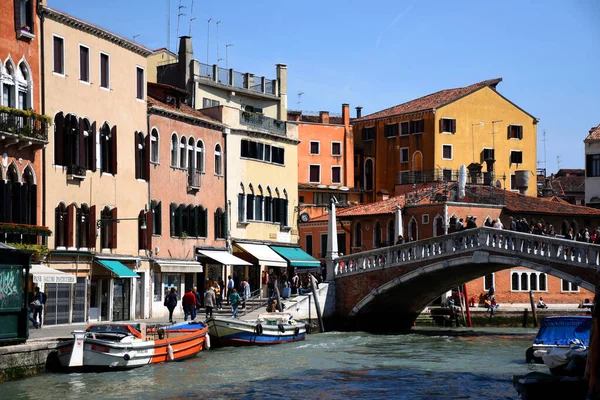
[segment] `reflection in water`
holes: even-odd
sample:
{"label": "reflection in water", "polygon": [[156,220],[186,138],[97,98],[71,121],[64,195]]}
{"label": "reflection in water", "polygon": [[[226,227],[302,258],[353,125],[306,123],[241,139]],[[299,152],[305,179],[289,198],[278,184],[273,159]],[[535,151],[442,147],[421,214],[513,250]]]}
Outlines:
{"label": "reflection in water", "polygon": [[518,398],[510,382],[511,376],[544,367],[524,364],[525,351],[532,341],[533,335],[461,337],[410,335],[378,335],[333,332],[309,335],[306,341],[266,347],[231,348],[213,349],[187,361],[150,366],[122,372],[78,374],[63,374],[47,373],[23,380],[2,384],[2,398],[60,400],[85,398],[92,399],[156,398],[169,399],[179,398],[294,399],[363,399],[386,398],[409,399],[505,399]]}

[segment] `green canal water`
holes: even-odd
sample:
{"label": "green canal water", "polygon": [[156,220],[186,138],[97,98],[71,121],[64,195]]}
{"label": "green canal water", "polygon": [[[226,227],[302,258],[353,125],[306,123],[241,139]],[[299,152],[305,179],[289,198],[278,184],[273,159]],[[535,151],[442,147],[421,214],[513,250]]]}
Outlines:
{"label": "green canal water", "polygon": [[515,329],[499,331],[494,329],[495,335],[479,334],[475,336],[447,336],[442,332],[414,333],[402,335],[375,335],[364,333],[334,332],[310,335],[302,342],[263,347],[220,348],[202,352],[196,357],[187,361],[150,366],[123,372],[57,374],[47,373],[22,380],[0,384],[0,399],[67,400],[72,399],[289,399],[518,399],[517,394],[511,383],[511,375],[544,370],[544,366],[528,365],[524,363],[525,351],[531,344],[535,331]]}

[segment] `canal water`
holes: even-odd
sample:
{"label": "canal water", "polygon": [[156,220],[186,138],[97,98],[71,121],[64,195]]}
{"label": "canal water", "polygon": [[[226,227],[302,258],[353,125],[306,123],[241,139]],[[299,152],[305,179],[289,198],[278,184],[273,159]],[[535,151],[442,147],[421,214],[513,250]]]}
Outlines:
{"label": "canal water", "polygon": [[531,344],[535,331],[515,330],[504,335],[446,336],[441,333],[393,335],[375,335],[364,333],[334,332],[308,335],[306,341],[265,347],[250,347],[210,349],[187,361],[149,366],[123,372],[58,374],[46,373],[22,380],[0,384],[0,399],[64,399],[175,399],[182,398],[205,399],[485,399],[519,399],[511,383],[511,375],[544,370],[542,366],[528,365],[524,363],[525,351]]}

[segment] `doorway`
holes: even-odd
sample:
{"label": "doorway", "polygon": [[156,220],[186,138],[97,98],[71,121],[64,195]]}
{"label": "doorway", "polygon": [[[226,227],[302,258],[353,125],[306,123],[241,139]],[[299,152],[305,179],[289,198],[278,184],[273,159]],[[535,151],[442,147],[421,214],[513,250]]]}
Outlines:
{"label": "doorway", "polygon": [[145,283],[144,277],[144,273],[139,272],[137,273],[141,276],[135,280],[136,285],[135,298],[136,296],[135,307],[135,319],[144,319],[144,281]]}
{"label": "doorway", "polygon": [[118,278],[114,280],[113,303],[113,321],[126,321],[130,319],[130,279],[125,279]]}

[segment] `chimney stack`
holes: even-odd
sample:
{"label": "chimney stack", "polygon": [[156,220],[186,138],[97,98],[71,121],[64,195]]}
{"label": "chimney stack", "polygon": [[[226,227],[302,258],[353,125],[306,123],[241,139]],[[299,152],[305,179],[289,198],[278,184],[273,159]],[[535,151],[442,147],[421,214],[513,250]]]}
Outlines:
{"label": "chimney stack", "polygon": [[349,118],[350,120],[349,111],[349,104],[345,103],[343,104],[342,105],[342,118],[344,126],[349,126]]}
{"label": "chimney stack", "polygon": [[[194,84],[193,79],[193,61],[194,57],[193,53],[192,40],[190,36],[181,36],[180,41],[178,57],[178,70],[179,68],[178,77],[178,87],[188,92],[188,102],[190,102],[193,97]],[[187,103],[191,105],[193,103]]]}
{"label": "chimney stack", "polygon": [[525,170],[516,170],[515,173],[516,188],[519,190],[520,194],[521,194],[525,195],[529,186],[529,171]]}
{"label": "chimney stack", "polygon": [[320,111],[319,114],[319,122],[325,124],[329,124],[329,112],[327,111]]}
{"label": "chimney stack", "polygon": [[358,106],[354,109],[356,109],[356,118],[361,118],[361,114],[362,108],[361,106]]}

